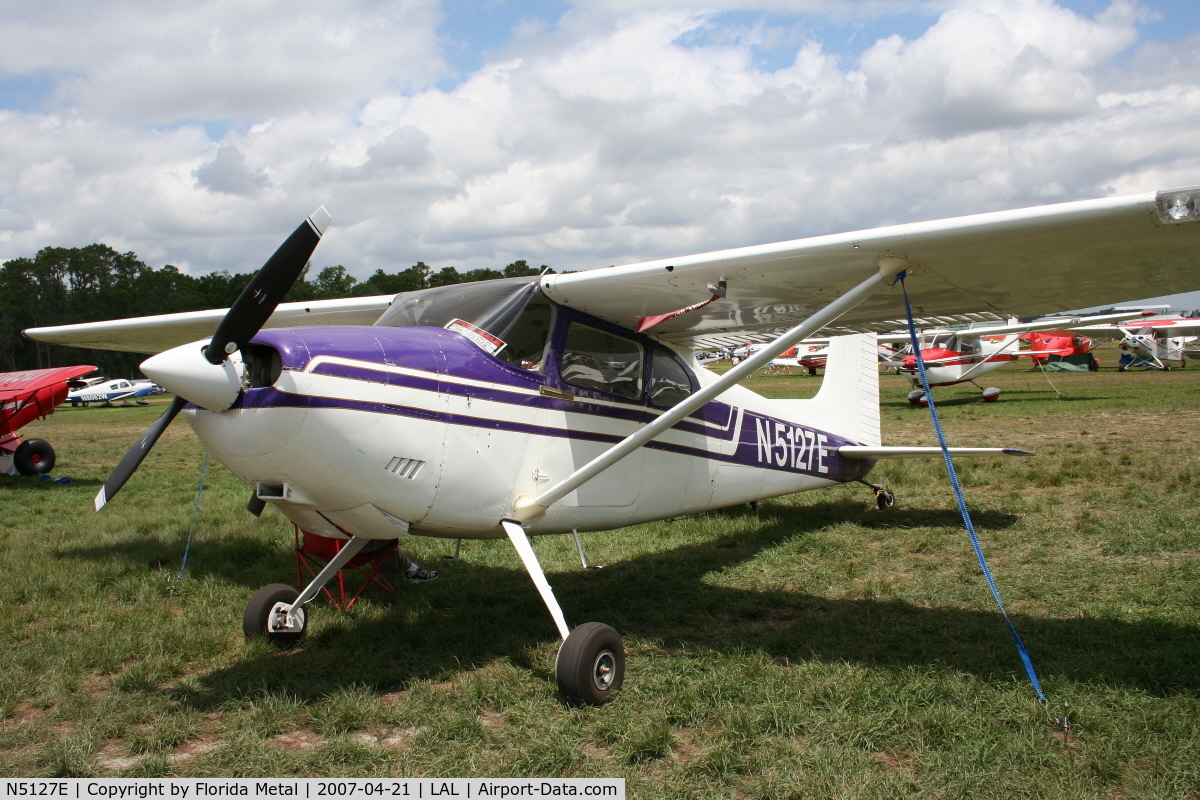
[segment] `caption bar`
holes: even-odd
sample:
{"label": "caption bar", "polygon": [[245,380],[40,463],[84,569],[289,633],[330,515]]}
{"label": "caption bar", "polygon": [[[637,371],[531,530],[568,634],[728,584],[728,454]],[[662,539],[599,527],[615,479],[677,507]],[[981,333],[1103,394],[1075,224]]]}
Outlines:
{"label": "caption bar", "polygon": [[178,800],[210,800],[214,798],[285,798],[324,799],[399,798],[453,800],[516,798],[554,798],[569,797],[625,800],[625,782],[622,778],[569,779],[257,779],[138,778],[111,778],[103,779],[0,779],[0,798],[62,798],[90,800],[147,800],[151,798],[174,798]]}

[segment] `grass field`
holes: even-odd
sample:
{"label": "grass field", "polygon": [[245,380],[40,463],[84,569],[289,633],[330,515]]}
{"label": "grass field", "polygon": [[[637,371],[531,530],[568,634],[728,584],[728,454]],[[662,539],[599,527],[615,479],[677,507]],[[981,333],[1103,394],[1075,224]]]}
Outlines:
{"label": "grass field", "polygon": [[[442,579],[388,596],[373,590],[347,614],[318,599],[304,647],[283,651],[243,641],[239,622],[247,597],[262,584],[294,581],[290,526],[272,509],[257,520],[243,511],[248,491],[217,463],[210,471],[185,574],[179,574],[204,451],[185,423],[172,426],[131,483],[101,515],[92,512],[92,495],[124,451],[164,407],[65,409],[25,431],[54,443],[67,484],[0,477],[0,776],[625,776],[628,796],[639,798],[856,798],[901,797],[1200,798],[1200,370],[1043,376],[1008,368],[987,380],[1005,391],[999,403],[984,405],[972,387],[937,390],[950,444],[1028,447],[1037,457],[962,461],[960,475],[994,574],[1052,704],[1037,703],[963,531],[942,466],[935,460],[883,463],[870,476],[896,491],[897,507],[880,513],[864,486],[842,487],[584,537],[590,561],[606,568],[582,571],[570,536],[534,541],[570,622],[605,621],[623,634],[629,654],[626,690],[606,707],[573,709],[558,698],[553,679],[555,629],[507,542],[465,542],[461,560],[448,560],[452,542],[414,537],[406,544],[416,559],[442,570]],[[907,404],[904,380],[883,376],[884,444],[933,444],[928,414]],[[755,378],[750,385],[769,396],[806,396],[820,384],[814,377]]]}

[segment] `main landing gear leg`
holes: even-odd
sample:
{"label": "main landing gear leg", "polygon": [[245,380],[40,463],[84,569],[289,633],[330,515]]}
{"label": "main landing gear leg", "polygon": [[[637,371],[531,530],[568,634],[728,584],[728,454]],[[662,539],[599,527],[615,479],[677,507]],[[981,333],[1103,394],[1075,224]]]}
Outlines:
{"label": "main landing gear leg", "polygon": [[369,539],[362,537],[352,537],[301,592],[285,584],[273,584],[260,589],[250,600],[244,613],[243,624],[244,632],[249,639],[265,638],[277,644],[286,645],[294,643],[302,637],[307,627],[307,613],[305,607],[340,569],[363,549]]}
{"label": "main landing gear leg", "polygon": [[552,617],[564,641],[558,652],[555,671],[559,689],[569,700],[594,705],[606,702],[622,685],[625,667],[625,654],[620,637],[614,629],[600,623],[590,622],[569,630],[562,611],[547,581],[529,541],[519,522],[504,519],[501,524],[521,559]]}

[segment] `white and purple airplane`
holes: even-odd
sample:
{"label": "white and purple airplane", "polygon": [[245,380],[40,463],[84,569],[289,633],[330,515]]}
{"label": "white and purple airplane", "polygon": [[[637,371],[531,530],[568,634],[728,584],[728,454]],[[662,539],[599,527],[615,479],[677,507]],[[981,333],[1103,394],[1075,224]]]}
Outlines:
{"label": "white and purple airplane", "polygon": [[[883,446],[880,435],[877,350],[873,330],[892,328],[904,315],[901,275],[916,313],[925,316],[989,311],[1021,317],[1113,301],[1117,297],[1185,291],[1200,282],[1200,187],[983,214],[572,273],[454,285],[386,297],[280,304],[331,220],[321,207],[272,256],[231,309],[27,330],[40,341],[152,353],[141,370],[177,398],[118,464],[96,498],[97,510],[111,501],[180,410],[210,450],[250,488],[252,512],[271,504],[306,532],[349,541],[307,587],[267,586],[251,597],[242,622],[247,635],[287,643],[304,635],[308,604],[340,567],[372,541],[420,535],[459,539],[508,537],[519,554],[563,639],[555,666],[558,686],[569,698],[599,704],[623,684],[625,657],[620,635],[600,622],[569,626],[530,544],[529,536],[609,529],[864,479],[877,459],[935,456],[938,448]],[[840,328],[865,332],[833,338],[820,392],[810,400],[767,400],[737,383],[835,320]],[[692,354],[723,335],[787,330],[721,376],[699,367]],[[954,455],[997,455],[1023,452],[1007,448],[952,448]],[[893,500],[886,488],[869,483],[882,507]]]}

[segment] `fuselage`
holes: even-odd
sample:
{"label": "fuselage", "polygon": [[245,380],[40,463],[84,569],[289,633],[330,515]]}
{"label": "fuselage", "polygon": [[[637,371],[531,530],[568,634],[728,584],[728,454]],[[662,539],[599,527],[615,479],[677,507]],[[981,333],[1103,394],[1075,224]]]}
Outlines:
{"label": "fuselage", "polygon": [[[468,330],[459,327],[310,327],[260,331],[246,351],[250,383],[229,411],[210,411],[191,406],[184,412],[197,433],[226,466],[302,528],[321,535],[394,538],[406,532],[456,538],[498,538],[517,495],[539,493],[659,415],[715,375],[659,341],[559,306],[537,357],[503,360]],[[854,443],[747,389],[736,387],[566,497],[528,527],[531,534],[606,529],[825,486],[863,477],[872,462],[840,458],[837,447]],[[602,343],[580,353],[579,338]]]}
{"label": "fuselage", "polygon": [[64,400],[70,402],[74,406],[96,402],[108,402],[131,398],[139,398],[157,391],[158,387],[150,382],[135,382],[123,379],[110,379],[101,378],[89,380],[87,386],[69,392]]}

